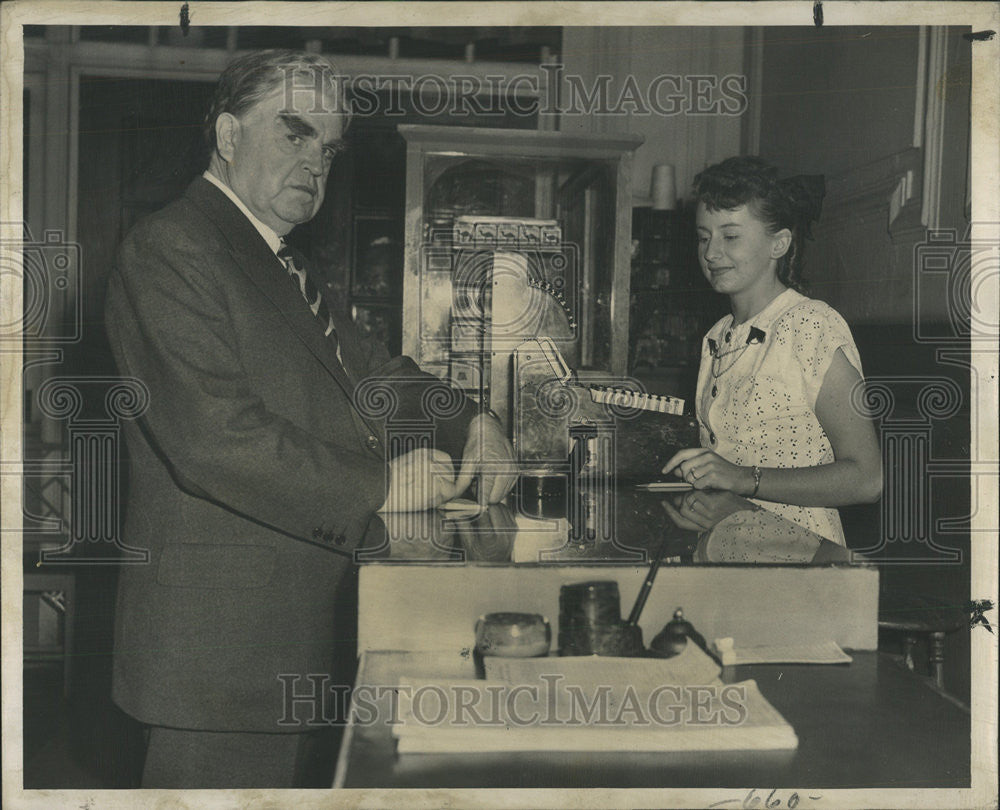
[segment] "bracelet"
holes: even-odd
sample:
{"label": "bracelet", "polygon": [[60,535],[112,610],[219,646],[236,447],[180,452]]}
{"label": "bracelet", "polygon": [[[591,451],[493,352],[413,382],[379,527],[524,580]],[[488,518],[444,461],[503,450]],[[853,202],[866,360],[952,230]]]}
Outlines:
{"label": "bracelet", "polygon": [[757,495],[762,477],[762,471],[759,466],[755,465],[751,469],[754,481],[754,486],[753,490],[748,497],[753,498]]}

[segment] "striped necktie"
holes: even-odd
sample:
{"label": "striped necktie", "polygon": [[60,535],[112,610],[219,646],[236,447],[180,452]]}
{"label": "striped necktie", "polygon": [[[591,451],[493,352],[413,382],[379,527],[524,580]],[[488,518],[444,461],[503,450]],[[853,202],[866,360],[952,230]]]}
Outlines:
{"label": "striped necktie", "polygon": [[324,335],[333,340],[337,348],[338,358],[340,353],[334,323],[326,303],[320,291],[308,276],[304,268],[298,262],[291,247],[282,240],[280,248],[277,253],[278,258],[284,263],[290,276],[297,280],[299,289],[312,312],[324,327]]}

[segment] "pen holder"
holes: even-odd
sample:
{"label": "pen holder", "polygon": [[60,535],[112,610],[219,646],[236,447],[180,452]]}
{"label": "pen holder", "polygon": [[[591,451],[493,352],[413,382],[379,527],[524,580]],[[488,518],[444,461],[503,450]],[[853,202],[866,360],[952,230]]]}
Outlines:
{"label": "pen holder", "polygon": [[644,653],[641,629],[637,626],[629,625],[621,619],[618,583],[614,581],[591,581],[565,585],[560,589],[559,652],[560,656],[593,655],[634,657]]}
{"label": "pen holder", "polygon": [[628,657],[639,657],[645,655],[641,628],[620,620],[614,623],[581,627],[559,628],[559,656],[577,656],[590,655]]}
{"label": "pen holder", "polygon": [[612,625],[620,621],[620,597],[617,581],[590,581],[586,582],[563,585],[560,590],[560,627],[585,627],[601,625]]}

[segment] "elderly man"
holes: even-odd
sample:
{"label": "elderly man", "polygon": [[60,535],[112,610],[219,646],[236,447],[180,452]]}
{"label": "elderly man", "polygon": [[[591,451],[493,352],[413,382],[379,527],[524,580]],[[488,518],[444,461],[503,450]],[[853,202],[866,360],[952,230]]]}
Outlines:
{"label": "elderly man", "polygon": [[[105,320],[120,373],[138,378],[149,388],[149,411],[126,435],[132,466],[125,533],[131,545],[150,549],[150,562],[121,571],[116,618],[114,700],[150,729],[143,787],[288,787],[313,785],[306,766],[319,734],[288,715],[289,683],[297,695],[330,687],[352,658],[351,598],[352,556],[374,511],[430,508],[464,491],[478,473],[482,498],[500,500],[513,484],[510,447],[499,424],[466,401],[436,419],[436,447],[389,459],[383,425],[354,395],[364,378],[378,377],[405,410],[419,401],[422,386],[437,383],[406,358],[389,359],[383,348],[366,343],[315,283],[300,258],[284,244],[285,233],[316,215],[348,120],[341,88],[328,62],[312,54],[270,51],[239,58],[222,74],[205,127],[213,150],[209,166],[179,200],[140,223],[128,234],[110,278]],[[463,459],[457,478],[451,459]]]}

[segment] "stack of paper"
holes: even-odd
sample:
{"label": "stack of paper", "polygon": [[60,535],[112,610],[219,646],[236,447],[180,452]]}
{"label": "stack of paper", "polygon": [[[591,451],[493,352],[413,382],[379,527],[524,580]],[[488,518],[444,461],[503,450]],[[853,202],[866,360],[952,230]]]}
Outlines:
{"label": "stack of paper", "polygon": [[399,722],[394,728],[400,753],[458,753],[514,751],[637,751],[788,750],[797,748],[796,733],[764,697],[753,680],[727,685],[718,680],[719,667],[700,650],[669,660],[595,657],[523,659],[486,658],[487,680],[457,680],[401,679]]}

